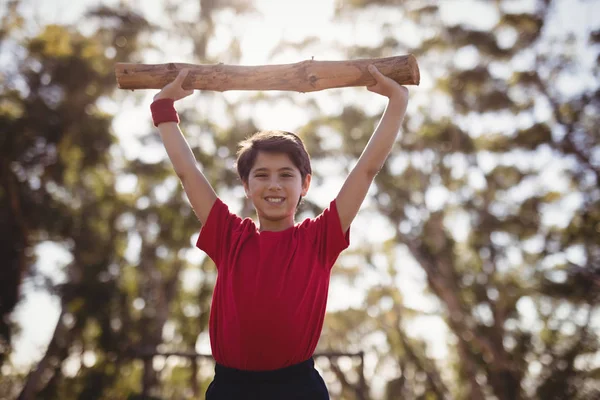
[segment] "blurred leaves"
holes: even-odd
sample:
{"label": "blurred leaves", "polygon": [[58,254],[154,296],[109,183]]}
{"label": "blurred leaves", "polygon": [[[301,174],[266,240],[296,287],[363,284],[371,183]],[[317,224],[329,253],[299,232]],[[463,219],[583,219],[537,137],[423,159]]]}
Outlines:
{"label": "blurred leaves", "polygon": [[[597,332],[600,279],[600,216],[598,120],[600,97],[597,80],[572,91],[561,90],[560,77],[597,76],[597,66],[587,67],[573,50],[575,44],[596,55],[599,31],[590,31],[581,44],[573,35],[546,38],[545,26],[557,26],[551,2],[540,2],[533,12],[510,13],[504,0],[486,5],[499,18],[487,29],[477,29],[468,23],[446,23],[437,5],[414,1],[339,1],[332,26],[363,24],[379,34],[377,45],[328,43],[324,34],[276,46],[271,53],[329,47],[352,58],[415,53],[423,75],[423,86],[411,92],[411,104],[400,137],[371,191],[364,212],[376,213],[386,222],[382,242],[366,227],[355,224],[353,246],[340,259],[332,277],[356,293],[359,305],[327,313],[319,350],[363,351],[375,361],[363,391],[356,367],[338,359],[324,365],[325,375],[334,380],[332,395],[340,399],[375,398],[374,386],[385,387],[385,398],[527,399],[544,398],[593,399],[598,393]],[[67,280],[47,288],[60,297],[62,312],[46,354],[27,377],[14,374],[2,378],[2,391],[36,390],[41,398],[139,398],[141,381],[153,398],[201,397],[208,383],[203,377],[193,394],[189,362],[171,360],[153,365],[132,359],[137,351],[196,349],[199,338],[206,335],[215,270],[211,260],[187,255],[199,225],[168,162],[121,158],[112,130],[113,115],[105,110],[105,100],[115,100],[113,68],[115,60],[142,61],[146,50],[157,49],[153,33],[189,42],[197,62],[238,62],[245,53],[243,37],[232,37],[220,54],[210,45],[218,33],[239,21],[220,17],[226,12],[239,17],[256,12],[251,1],[202,1],[196,15],[179,20],[184,2],[168,1],[164,8],[165,27],[150,23],[134,9],[100,6],[89,10],[79,23],[91,26],[94,34],[82,34],[81,26],[47,25],[30,35],[16,1],[10,1],[0,29],[3,56],[14,61],[0,77],[0,226],[2,348],[10,349],[13,324],[5,322],[18,300],[21,277],[38,277],[34,247],[47,240],[63,246],[73,258],[63,268]],[[237,142],[258,129],[251,113],[242,113],[244,105],[294,103],[288,95],[258,96],[225,102],[226,127],[197,110],[181,111],[183,129],[191,134],[194,154],[217,192],[235,196],[238,180],[232,168]],[[364,149],[380,115],[359,96],[342,97],[333,91],[334,112],[316,115],[299,129],[315,165],[334,165],[345,175]],[[443,352],[424,335],[422,326],[439,329]],[[138,139],[147,149],[160,142],[148,122],[148,132]],[[373,10],[402,17],[398,24],[372,19]],[[301,99],[295,105],[318,114],[320,101]],[[314,183],[326,183],[334,172],[315,168]],[[322,207],[308,199],[300,212],[315,216]],[[420,31],[411,38],[409,26],[418,26]]]}

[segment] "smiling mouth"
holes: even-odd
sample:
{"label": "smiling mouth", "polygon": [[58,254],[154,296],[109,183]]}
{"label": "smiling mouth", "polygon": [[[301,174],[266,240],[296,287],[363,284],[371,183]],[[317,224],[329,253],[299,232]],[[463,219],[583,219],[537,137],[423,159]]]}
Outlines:
{"label": "smiling mouth", "polygon": [[280,204],[284,202],[285,198],[277,197],[266,197],[265,200],[266,201],[271,204]]}

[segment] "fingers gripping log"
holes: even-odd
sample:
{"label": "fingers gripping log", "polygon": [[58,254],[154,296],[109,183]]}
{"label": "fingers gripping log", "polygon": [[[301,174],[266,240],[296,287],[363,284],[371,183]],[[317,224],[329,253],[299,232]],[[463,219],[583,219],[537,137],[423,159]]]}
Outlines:
{"label": "fingers gripping log", "polygon": [[175,79],[181,69],[187,68],[191,71],[182,85],[184,89],[193,89],[219,91],[236,90],[273,90],[309,92],[333,88],[357,86],[367,86],[375,84],[375,80],[367,70],[368,65],[374,64],[382,74],[403,85],[418,85],[420,80],[419,68],[414,55],[408,55],[384,58],[364,59],[344,61],[322,61],[308,60],[292,64],[253,66],[240,66],[220,64],[210,65],[202,65],[179,63],[155,64],[116,63],[115,70],[118,87],[122,89],[160,89]]}

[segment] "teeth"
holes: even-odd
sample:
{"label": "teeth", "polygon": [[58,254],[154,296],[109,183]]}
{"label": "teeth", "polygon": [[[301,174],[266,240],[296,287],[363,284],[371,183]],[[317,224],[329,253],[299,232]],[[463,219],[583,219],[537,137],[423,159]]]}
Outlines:
{"label": "teeth", "polygon": [[267,201],[275,203],[279,203],[283,201],[283,199],[281,198],[266,198]]}

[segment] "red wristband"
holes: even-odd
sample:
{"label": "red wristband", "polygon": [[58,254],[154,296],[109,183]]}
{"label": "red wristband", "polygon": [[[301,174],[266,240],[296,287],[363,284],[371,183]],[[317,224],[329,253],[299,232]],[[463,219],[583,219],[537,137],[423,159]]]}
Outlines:
{"label": "red wristband", "polygon": [[163,98],[155,101],[150,105],[152,116],[153,122],[156,127],[161,123],[166,122],[174,122],[179,123],[180,121],[177,112],[174,107],[174,100],[169,98]]}

